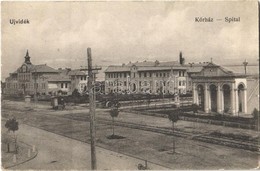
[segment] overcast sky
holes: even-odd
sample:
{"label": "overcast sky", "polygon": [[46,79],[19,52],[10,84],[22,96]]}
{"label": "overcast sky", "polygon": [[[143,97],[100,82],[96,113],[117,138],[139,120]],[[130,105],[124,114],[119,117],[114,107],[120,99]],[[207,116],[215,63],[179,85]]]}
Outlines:
{"label": "overcast sky", "polygon": [[[161,61],[178,60],[179,51],[182,51],[187,62],[210,61],[210,57],[215,62],[219,64],[242,63],[246,58],[250,64],[257,63],[259,46],[258,41],[258,32],[257,1],[220,2],[3,2],[2,3],[2,77],[5,78],[9,73],[15,71],[23,62],[26,51],[28,48],[33,64],[42,64],[46,63],[54,68],[65,67],[78,68],[82,65],[86,65],[87,47],[92,47],[93,64],[102,65],[105,69],[107,65],[127,63],[131,61],[157,60]],[[17,25],[10,25],[9,19],[28,19],[31,24]],[[210,17],[214,18],[214,23],[195,23],[195,17]],[[228,23],[224,22],[224,17],[240,17],[240,22],[236,23]],[[222,19],[222,21],[216,21],[216,19]]]}

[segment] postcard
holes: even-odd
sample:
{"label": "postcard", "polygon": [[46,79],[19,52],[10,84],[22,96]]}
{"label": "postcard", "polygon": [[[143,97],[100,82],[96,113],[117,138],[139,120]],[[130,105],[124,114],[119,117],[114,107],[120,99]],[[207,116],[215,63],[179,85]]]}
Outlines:
{"label": "postcard", "polygon": [[221,169],[230,170],[242,169],[246,170],[259,168],[259,127],[259,1],[215,1],[211,0],[195,1],[181,1],[1,1],[1,169],[6,170],[217,170]]}

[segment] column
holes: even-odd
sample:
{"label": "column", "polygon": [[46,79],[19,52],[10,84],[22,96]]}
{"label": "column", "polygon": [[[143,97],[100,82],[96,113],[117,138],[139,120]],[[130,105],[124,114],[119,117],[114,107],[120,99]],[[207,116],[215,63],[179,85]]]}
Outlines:
{"label": "column", "polygon": [[209,99],[208,92],[208,87],[207,83],[205,83],[204,90],[204,109],[205,113],[209,113],[209,107],[208,109],[209,104],[209,100],[208,97]]}
{"label": "column", "polygon": [[221,110],[223,113],[224,109],[224,92],[222,88],[221,90]]}
{"label": "column", "polygon": [[220,84],[219,86],[218,84],[217,91],[217,109],[218,113],[222,113],[222,93],[223,95],[221,88]]}
{"label": "column", "polygon": [[197,104],[197,92],[195,83],[193,83],[193,103],[196,104]]}
{"label": "column", "polygon": [[243,107],[244,107],[243,110],[244,113],[247,114],[247,90],[245,87],[243,92],[244,98],[244,100],[243,104],[244,102]]}
{"label": "column", "polygon": [[208,109],[210,113],[211,111],[211,92],[209,87],[208,89]]}
{"label": "column", "polygon": [[238,89],[237,88],[233,89],[236,91],[234,91],[235,95],[235,114],[238,115],[239,107],[239,102]]}
{"label": "column", "polygon": [[236,95],[235,87],[234,83],[231,83],[231,93],[230,91],[231,95],[230,93],[231,99],[230,98],[231,108],[231,112],[234,116],[236,112],[235,108],[236,110],[235,101],[236,103],[235,93]]}

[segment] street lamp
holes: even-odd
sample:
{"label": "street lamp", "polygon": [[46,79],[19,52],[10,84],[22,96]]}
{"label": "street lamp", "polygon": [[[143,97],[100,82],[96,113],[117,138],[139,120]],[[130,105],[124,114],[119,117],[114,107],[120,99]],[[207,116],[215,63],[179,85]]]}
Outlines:
{"label": "street lamp", "polygon": [[245,73],[246,76],[247,72],[246,68],[248,64],[247,60],[245,58],[245,61],[243,62]]}

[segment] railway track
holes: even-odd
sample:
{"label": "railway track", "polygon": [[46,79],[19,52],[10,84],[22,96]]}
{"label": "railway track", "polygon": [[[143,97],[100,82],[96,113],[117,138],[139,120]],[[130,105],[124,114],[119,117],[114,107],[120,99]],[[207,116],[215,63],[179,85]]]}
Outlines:
{"label": "railway track", "polygon": [[[215,137],[209,134],[203,134],[187,132],[180,130],[176,129],[175,128],[174,133],[171,128],[165,128],[157,126],[146,125],[129,122],[119,121],[114,121],[114,124],[117,126],[148,131],[167,135],[180,137],[186,139],[199,141],[209,143],[215,144],[222,145],[235,148],[240,148],[251,151],[256,152],[260,154],[260,145],[259,141],[254,141],[246,142],[240,139],[233,139],[225,137]],[[90,120],[89,116],[77,116],[77,114],[82,114],[80,113],[75,113],[72,115],[57,115],[42,113],[35,113],[35,115],[46,115],[54,117],[70,119],[85,122],[89,122]],[[96,118],[97,122],[101,124],[111,125],[113,124],[111,120],[109,119],[101,118],[100,117]]]}
{"label": "railway track", "polygon": [[[193,133],[182,131],[181,131],[177,129],[173,131],[169,128],[164,128],[156,126],[146,125],[129,122],[119,121],[113,121],[116,126],[126,127],[127,128],[136,129],[153,132],[155,133],[159,133],[172,136],[175,136],[191,140],[194,140],[203,142],[216,144],[236,148],[240,148],[256,152],[260,154],[260,145],[258,141],[246,142],[241,140],[228,138],[219,137],[215,137],[207,133],[203,134],[197,134],[197,135]],[[102,118],[97,118],[97,123],[111,125],[113,124],[111,120]],[[70,119],[81,120],[82,120],[82,117],[72,116],[74,117]],[[85,121],[89,121],[91,119],[87,116],[86,115],[85,120]]]}

